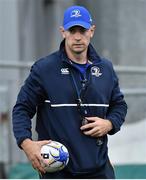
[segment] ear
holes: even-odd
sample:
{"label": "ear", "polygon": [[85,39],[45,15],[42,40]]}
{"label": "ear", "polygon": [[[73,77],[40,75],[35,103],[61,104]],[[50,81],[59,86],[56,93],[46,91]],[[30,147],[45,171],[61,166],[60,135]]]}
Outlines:
{"label": "ear", "polygon": [[60,26],[60,27],[59,29],[61,34],[64,40],[65,37],[65,31],[63,27],[64,26]]}
{"label": "ear", "polygon": [[90,37],[92,38],[94,34],[96,27],[95,25],[92,25],[90,31],[91,29],[91,33]]}

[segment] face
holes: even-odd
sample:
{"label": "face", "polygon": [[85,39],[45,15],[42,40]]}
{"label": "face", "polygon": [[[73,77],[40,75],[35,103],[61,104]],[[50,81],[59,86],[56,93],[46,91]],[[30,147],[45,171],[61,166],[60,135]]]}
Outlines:
{"label": "face", "polygon": [[89,29],[86,29],[80,26],[74,26],[72,27],[68,30],[66,32],[62,26],[60,29],[62,36],[65,40],[65,47],[68,52],[75,54],[80,54],[87,51],[87,49],[91,39],[93,36],[95,28],[95,26],[93,26]]}

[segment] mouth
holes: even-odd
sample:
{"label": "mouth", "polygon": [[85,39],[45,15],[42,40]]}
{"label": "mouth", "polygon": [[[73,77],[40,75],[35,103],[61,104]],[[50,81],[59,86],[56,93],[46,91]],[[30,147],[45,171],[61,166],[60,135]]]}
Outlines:
{"label": "mouth", "polygon": [[83,44],[82,44],[73,44],[73,46],[78,46],[76,47],[83,46]]}

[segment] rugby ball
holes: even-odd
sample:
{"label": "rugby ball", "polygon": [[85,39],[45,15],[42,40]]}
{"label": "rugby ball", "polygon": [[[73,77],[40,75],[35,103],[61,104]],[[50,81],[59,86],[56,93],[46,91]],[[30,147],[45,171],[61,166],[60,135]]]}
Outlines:
{"label": "rugby ball", "polygon": [[47,172],[54,172],[62,170],[68,163],[69,159],[69,153],[67,149],[64,145],[59,142],[55,141],[51,141],[51,142],[47,144],[42,146],[41,151],[41,156],[42,156],[44,160],[44,164],[43,162],[42,165],[46,171]]}

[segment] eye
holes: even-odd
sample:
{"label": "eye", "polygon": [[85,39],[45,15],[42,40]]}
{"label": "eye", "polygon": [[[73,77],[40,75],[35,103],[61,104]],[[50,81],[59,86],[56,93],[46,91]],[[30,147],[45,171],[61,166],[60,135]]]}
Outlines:
{"label": "eye", "polygon": [[71,27],[68,31],[72,34],[76,34],[74,33],[79,32],[81,34],[83,34],[87,32],[88,30],[82,27],[78,26],[73,26],[75,27]]}
{"label": "eye", "polygon": [[68,30],[71,34],[75,34],[76,30],[74,27],[72,27]]}
{"label": "eye", "polygon": [[84,33],[87,32],[87,29],[81,27],[80,29],[80,33]]}

